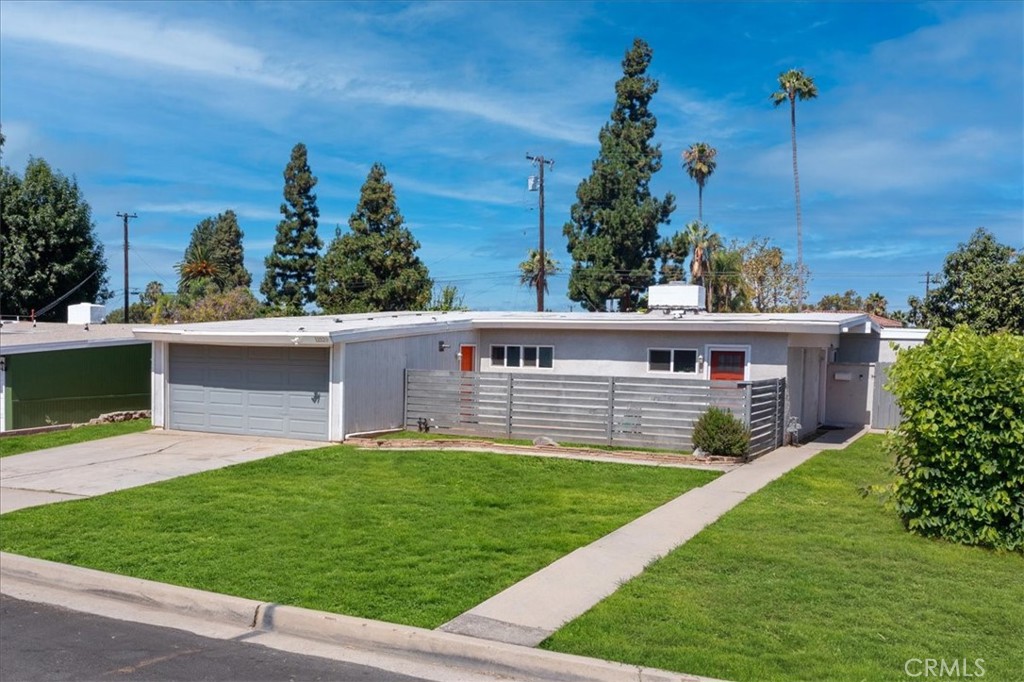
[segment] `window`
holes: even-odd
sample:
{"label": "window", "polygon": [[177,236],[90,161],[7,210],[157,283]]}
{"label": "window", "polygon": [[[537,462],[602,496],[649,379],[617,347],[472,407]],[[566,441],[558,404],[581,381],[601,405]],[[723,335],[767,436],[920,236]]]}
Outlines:
{"label": "window", "polygon": [[649,349],[648,364],[648,370],[652,372],[664,372],[696,374],[698,352],[693,349]]}
{"label": "window", "polygon": [[546,346],[493,345],[491,349],[491,367],[517,367],[549,369],[553,367],[553,347]]}

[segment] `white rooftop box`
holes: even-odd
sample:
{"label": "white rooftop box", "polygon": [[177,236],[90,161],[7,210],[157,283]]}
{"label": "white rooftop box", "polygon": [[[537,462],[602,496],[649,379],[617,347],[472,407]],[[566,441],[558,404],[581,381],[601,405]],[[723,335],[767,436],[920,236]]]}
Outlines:
{"label": "white rooftop box", "polygon": [[100,324],[104,321],[105,306],[85,303],[68,306],[68,324]]}
{"label": "white rooftop box", "polygon": [[706,293],[704,287],[695,285],[689,285],[679,282],[650,286],[648,292],[648,306],[652,309],[697,309],[704,310],[706,306]]}

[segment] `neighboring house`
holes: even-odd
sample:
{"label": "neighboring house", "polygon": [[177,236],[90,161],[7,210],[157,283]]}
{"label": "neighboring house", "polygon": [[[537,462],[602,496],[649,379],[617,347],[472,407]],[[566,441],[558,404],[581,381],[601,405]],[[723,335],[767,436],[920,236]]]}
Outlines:
{"label": "neighboring house", "polygon": [[164,428],[340,441],[353,434],[404,427],[404,371],[414,369],[614,377],[656,377],[736,382],[783,378],[787,383],[788,413],[798,417],[805,434],[826,420],[828,366],[848,343],[861,349],[881,346],[881,329],[864,313],[743,314],[654,312],[646,313],[413,312],[279,318],[136,328],[136,337],[153,343],[153,424]]}
{"label": "neighboring house", "polygon": [[150,386],[151,362],[149,342],[135,337],[129,325],[37,323],[23,321],[4,321],[0,327],[0,432],[57,424],[81,423],[107,412],[150,409],[151,400]]}

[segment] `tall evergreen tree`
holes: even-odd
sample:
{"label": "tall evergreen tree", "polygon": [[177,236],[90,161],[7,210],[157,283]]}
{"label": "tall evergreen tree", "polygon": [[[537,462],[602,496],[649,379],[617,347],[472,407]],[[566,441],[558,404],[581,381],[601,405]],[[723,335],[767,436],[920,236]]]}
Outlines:
{"label": "tall evergreen tree", "polygon": [[[243,232],[239,226],[236,214],[230,209],[221,214],[203,219],[194,229],[178,271],[190,275],[179,280],[178,294],[198,298],[211,293],[230,290],[238,287],[249,288],[253,279],[244,264]],[[197,277],[191,275],[197,273],[205,275]],[[217,272],[206,272],[212,268]],[[181,266],[187,266],[183,272]]]}
{"label": "tall evergreen tree", "polygon": [[307,161],[307,151],[304,144],[298,142],[292,150],[291,158],[284,171],[284,202],[279,209],[284,217],[278,224],[276,240],[271,253],[265,259],[266,273],[260,289],[270,307],[289,315],[302,315],[305,304],[315,301],[314,287],[319,251],[323,244],[317,233],[319,210],[316,203],[316,196],[312,191],[318,180],[313,176]]}
{"label": "tall evergreen tree", "polygon": [[318,266],[316,276],[318,305],[327,313],[343,313],[425,309],[431,301],[432,283],[427,268],[416,254],[420,244],[404,225],[404,219],[397,205],[393,185],[387,180],[385,166],[376,162],[372,167],[362,188],[359,202],[349,221],[350,232],[336,236]]}
{"label": "tall evergreen tree", "polygon": [[657,120],[649,110],[649,104],[658,87],[657,81],[645,75],[653,53],[647,43],[637,38],[622,62],[623,76],[616,84],[616,100],[609,122],[599,131],[600,153],[592,165],[592,174],[577,186],[577,201],[571,208],[571,220],[563,228],[573,260],[568,289],[568,297],[592,311],[603,310],[608,299],[617,299],[619,311],[635,310],[642,294],[654,281],[655,261],[659,254],[658,225],[668,222],[674,207],[674,197],[670,192],[662,200],[652,196],[649,187],[651,176],[661,168],[660,145],[651,145]]}
{"label": "tall evergreen tree", "polygon": [[83,302],[102,303],[109,295],[106,285],[107,266],[102,244],[96,236],[90,207],[83,197],[75,179],[53,170],[45,160],[33,158],[28,161],[23,178],[6,167],[0,168],[0,307],[4,315],[26,315],[39,310],[68,294],[44,319],[65,320],[67,305]]}

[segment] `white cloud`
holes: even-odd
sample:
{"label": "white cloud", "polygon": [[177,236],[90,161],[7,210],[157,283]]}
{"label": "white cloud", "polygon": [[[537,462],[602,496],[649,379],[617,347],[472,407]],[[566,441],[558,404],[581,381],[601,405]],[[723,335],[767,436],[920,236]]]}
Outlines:
{"label": "white cloud", "polygon": [[468,187],[456,184],[448,185],[439,185],[406,176],[398,176],[389,172],[389,179],[395,186],[397,191],[407,191],[438,197],[452,199],[459,201],[508,206],[518,206],[523,204],[522,195],[511,188],[507,182],[476,182]]}
{"label": "white cloud", "polygon": [[272,210],[262,207],[241,205],[232,202],[190,201],[172,203],[149,203],[138,206],[137,211],[143,213],[170,214],[177,214],[206,217],[218,215],[229,208],[239,216],[259,220],[279,220],[281,216],[279,210]]}
{"label": "white cloud", "polygon": [[291,88],[294,81],[283,74],[273,74],[267,68],[267,57],[257,49],[236,43],[223,36],[208,30],[129,13],[112,11],[94,6],[65,3],[44,3],[12,2],[3,4],[0,34],[4,40],[16,40],[48,44],[106,55],[122,62],[145,62],[169,69],[223,78],[246,80],[277,88]]}

